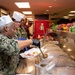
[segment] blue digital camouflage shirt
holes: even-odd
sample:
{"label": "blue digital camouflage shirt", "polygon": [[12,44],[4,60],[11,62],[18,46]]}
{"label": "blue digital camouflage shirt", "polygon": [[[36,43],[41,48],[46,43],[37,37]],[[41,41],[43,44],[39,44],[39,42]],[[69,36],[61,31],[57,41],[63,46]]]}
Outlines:
{"label": "blue digital camouflage shirt", "polygon": [[7,37],[0,34],[0,74],[6,75],[13,74],[14,74],[19,60],[19,51],[20,51],[16,40],[15,42],[15,39],[10,39]]}

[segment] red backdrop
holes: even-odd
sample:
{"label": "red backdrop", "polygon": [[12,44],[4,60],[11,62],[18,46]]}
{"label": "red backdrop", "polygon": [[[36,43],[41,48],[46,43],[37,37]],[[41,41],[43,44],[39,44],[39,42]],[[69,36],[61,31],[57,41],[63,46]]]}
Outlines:
{"label": "red backdrop", "polygon": [[[39,36],[37,35],[43,36],[46,32],[46,31],[49,27],[49,22],[50,24],[49,20],[35,20],[34,25],[34,38],[37,38]],[[41,27],[43,24],[43,29],[41,29]]]}

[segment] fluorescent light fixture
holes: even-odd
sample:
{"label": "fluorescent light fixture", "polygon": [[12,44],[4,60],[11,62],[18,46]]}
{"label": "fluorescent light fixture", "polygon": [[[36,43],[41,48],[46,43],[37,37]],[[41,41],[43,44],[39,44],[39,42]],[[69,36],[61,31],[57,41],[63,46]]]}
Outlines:
{"label": "fluorescent light fixture", "polygon": [[18,7],[19,8],[30,8],[29,2],[15,2],[15,3]]}
{"label": "fluorescent light fixture", "polygon": [[30,11],[23,11],[24,14],[32,14],[32,12]]}
{"label": "fluorescent light fixture", "polygon": [[75,11],[71,11],[68,13],[75,13]]}
{"label": "fluorescent light fixture", "polygon": [[31,18],[27,18],[28,20],[33,21],[33,19]]}
{"label": "fluorescent light fixture", "polygon": [[63,18],[68,19],[69,19],[69,16],[63,16]]}
{"label": "fluorescent light fixture", "polygon": [[74,14],[70,14],[67,16],[75,16]]}

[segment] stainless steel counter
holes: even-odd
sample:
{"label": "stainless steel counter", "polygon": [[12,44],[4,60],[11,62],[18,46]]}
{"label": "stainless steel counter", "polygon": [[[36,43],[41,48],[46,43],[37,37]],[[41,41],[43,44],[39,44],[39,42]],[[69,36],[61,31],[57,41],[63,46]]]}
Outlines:
{"label": "stainless steel counter", "polygon": [[21,74],[28,74],[35,75],[39,75],[39,69],[33,65],[36,63],[37,65],[39,62],[39,57],[34,57],[36,58],[30,58],[26,59],[25,57],[25,59],[21,59],[21,60],[17,68],[16,73]]}
{"label": "stainless steel counter", "polygon": [[[74,40],[75,40],[75,34],[74,33],[64,32],[63,31],[56,31],[57,34],[58,34],[58,40],[60,45],[59,46],[61,47],[65,53],[67,53],[72,59],[75,60],[75,41]],[[34,66],[34,64],[39,64],[40,63],[40,61],[41,60],[39,56],[34,58],[30,58],[30,59],[23,59],[20,62],[19,66],[18,67],[16,71],[18,73],[20,74],[42,75],[40,74],[41,73],[41,70],[40,69]],[[58,51],[62,49],[56,49],[56,46],[54,46],[52,45],[48,47],[48,45],[47,45],[47,50],[46,53],[47,53],[51,55],[51,51],[50,50],[51,50],[51,47],[53,50],[58,50]],[[49,74],[49,75],[56,75],[56,69],[54,70],[54,74]],[[45,62],[47,62],[46,60],[42,61],[43,62],[45,61]],[[54,53],[54,54],[58,54],[58,53]],[[60,53],[61,54],[61,52]],[[53,47],[53,48],[52,47]],[[64,67],[65,68],[65,67]],[[64,71],[64,70],[63,71]]]}

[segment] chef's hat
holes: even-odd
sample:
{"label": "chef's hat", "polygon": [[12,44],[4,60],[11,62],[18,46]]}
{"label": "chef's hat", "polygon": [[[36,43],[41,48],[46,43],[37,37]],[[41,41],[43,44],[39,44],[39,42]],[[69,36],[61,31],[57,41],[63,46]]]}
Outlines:
{"label": "chef's hat", "polygon": [[19,12],[15,11],[14,10],[13,15],[12,17],[17,21],[22,21],[20,20],[27,17],[23,14]]}
{"label": "chef's hat", "polygon": [[13,22],[9,15],[5,15],[1,17],[0,18],[0,27],[5,26],[5,25],[10,23]]}

